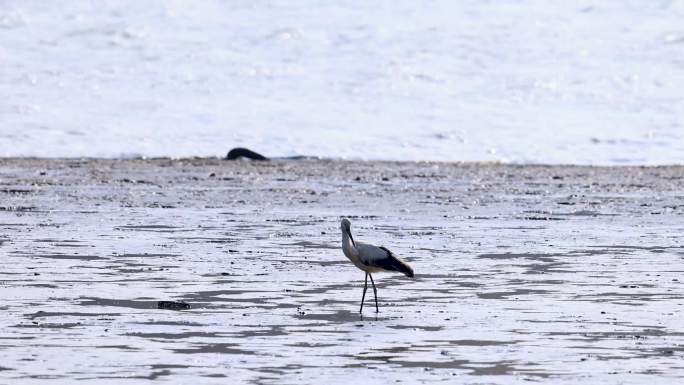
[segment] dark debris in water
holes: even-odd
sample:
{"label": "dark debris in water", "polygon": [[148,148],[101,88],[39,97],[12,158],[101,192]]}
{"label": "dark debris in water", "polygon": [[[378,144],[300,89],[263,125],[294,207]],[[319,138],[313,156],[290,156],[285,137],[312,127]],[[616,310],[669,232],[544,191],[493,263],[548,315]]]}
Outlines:
{"label": "dark debris in water", "polygon": [[184,302],[166,301],[158,301],[157,304],[157,308],[159,309],[174,310],[183,310],[190,309],[190,304]]}

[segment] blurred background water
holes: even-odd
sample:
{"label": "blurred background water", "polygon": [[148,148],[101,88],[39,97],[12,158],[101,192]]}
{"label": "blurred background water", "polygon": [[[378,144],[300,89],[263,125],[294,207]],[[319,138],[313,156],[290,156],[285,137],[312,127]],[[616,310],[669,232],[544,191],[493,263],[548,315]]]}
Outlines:
{"label": "blurred background water", "polygon": [[625,164],[663,164],[684,162],[684,0],[559,1],[536,0],[390,1],[305,1],[75,0],[66,2],[35,0],[0,0],[0,156],[95,156],[99,157],[224,155],[231,147],[246,146],[270,156],[308,155],[349,158],[407,160],[497,160],[520,163]]}

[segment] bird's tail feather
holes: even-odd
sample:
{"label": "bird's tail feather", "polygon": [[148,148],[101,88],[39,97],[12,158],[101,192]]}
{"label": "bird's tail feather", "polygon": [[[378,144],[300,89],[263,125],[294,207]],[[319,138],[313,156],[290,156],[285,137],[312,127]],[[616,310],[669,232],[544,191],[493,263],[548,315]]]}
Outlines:
{"label": "bird's tail feather", "polygon": [[394,270],[402,273],[411,278],[415,276],[413,270],[407,263],[393,255],[392,255],[390,259],[391,259],[390,265]]}
{"label": "bird's tail feather", "polygon": [[384,258],[377,262],[377,266],[385,270],[394,271],[400,272],[411,278],[415,276],[412,268],[404,261],[400,258],[396,256],[389,250],[381,245],[380,249],[384,250],[387,254],[387,258]]}

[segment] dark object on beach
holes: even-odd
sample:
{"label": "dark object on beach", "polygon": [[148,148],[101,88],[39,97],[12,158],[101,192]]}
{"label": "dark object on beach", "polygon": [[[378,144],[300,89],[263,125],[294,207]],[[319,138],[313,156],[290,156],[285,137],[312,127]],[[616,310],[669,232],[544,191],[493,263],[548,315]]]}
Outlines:
{"label": "dark object on beach", "polygon": [[266,161],[270,159],[260,154],[250,150],[246,148],[232,148],[228,153],[224,159],[227,160],[235,160],[242,157],[253,160]]}
{"label": "dark object on beach", "polygon": [[158,301],[157,304],[157,308],[159,309],[176,310],[183,310],[188,309],[190,308],[190,304],[182,302],[166,301]]}

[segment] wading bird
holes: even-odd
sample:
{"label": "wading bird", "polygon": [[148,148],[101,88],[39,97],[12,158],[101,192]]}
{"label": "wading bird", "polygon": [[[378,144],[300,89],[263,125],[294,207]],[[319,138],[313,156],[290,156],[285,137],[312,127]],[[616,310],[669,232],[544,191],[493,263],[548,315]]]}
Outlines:
{"label": "wading bird", "polygon": [[376,312],[379,312],[377,297],[377,291],[371,273],[382,271],[392,272],[393,271],[400,272],[409,277],[414,277],[413,269],[404,261],[399,258],[386,248],[354,241],[351,232],[351,223],[347,218],[343,218],[341,222],[342,240],[342,248],[345,255],[356,267],[366,272],[364,287],[360,310],[362,312],[367,286],[368,277],[370,277],[374,292],[376,308]]}

